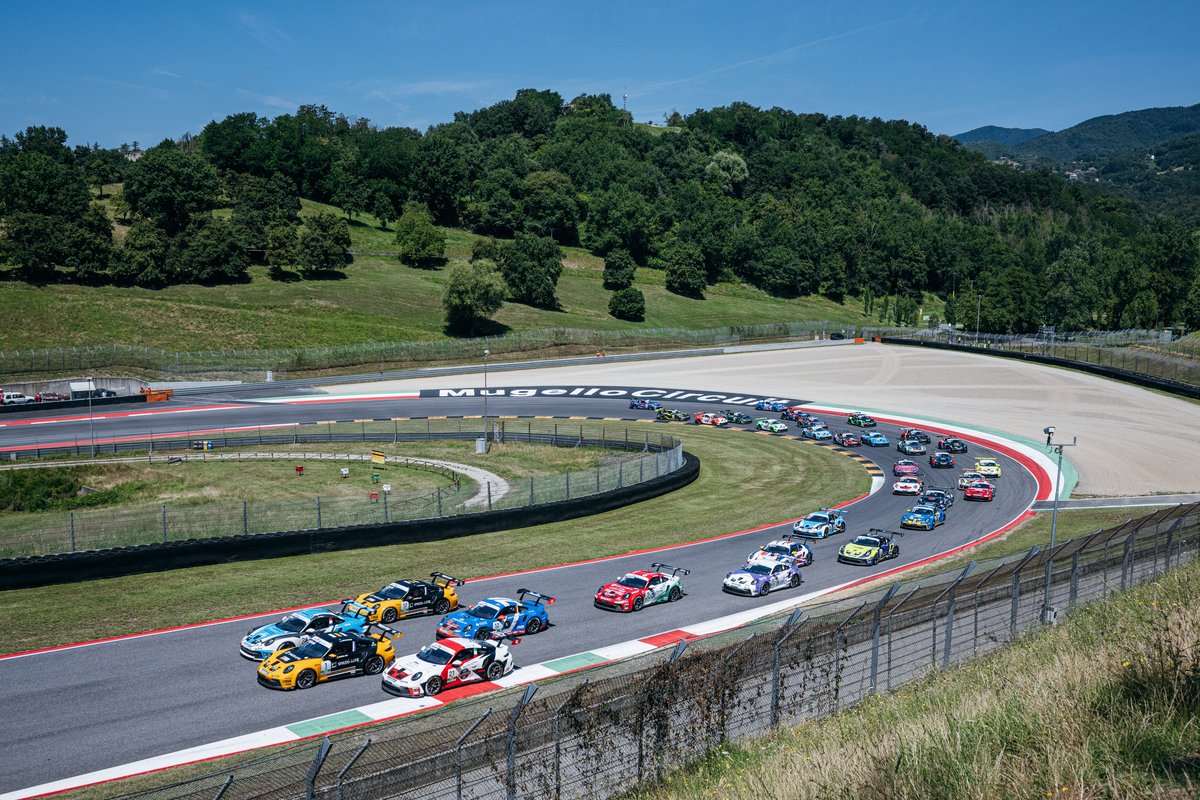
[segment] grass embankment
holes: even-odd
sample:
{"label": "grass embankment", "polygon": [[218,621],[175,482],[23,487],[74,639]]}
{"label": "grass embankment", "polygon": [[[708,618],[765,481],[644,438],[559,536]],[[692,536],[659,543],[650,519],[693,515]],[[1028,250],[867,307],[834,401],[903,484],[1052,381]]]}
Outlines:
{"label": "grass embankment", "polygon": [[[694,483],[674,493],[601,515],[566,522],[456,539],[452,543],[406,545],[205,567],[141,576],[7,592],[0,595],[0,610],[7,624],[0,651],[13,652],[327,601],[375,588],[405,575],[426,575],[434,568],[465,579],[612,555],[719,535],[792,518],[813,508],[834,504],[858,496],[869,488],[869,477],[857,462],[826,450],[766,436],[733,436],[705,429],[688,429],[684,447],[702,460],[701,475]],[[661,426],[629,424],[629,429],[661,432]]]}
{"label": "grass embankment", "polygon": [[833,718],[782,730],[770,737],[721,745],[702,762],[669,777],[664,784],[629,794],[642,800],[690,800],[694,798],[975,798],[1195,798],[1200,784],[1200,566],[1194,563],[1166,577],[1085,607],[1054,628],[1039,631],[998,652],[870,700]]}
{"label": "grass embankment", "polygon": [[[53,348],[118,343],[174,350],[319,347],[370,342],[394,342],[446,338],[441,298],[447,266],[408,267],[391,256],[359,256],[336,278],[308,280],[293,272],[273,280],[264,265],[252,266],[246,282],[211,286],[191,284],[154,289],[108,285],[83,286],[52,282],[34,286],[17,279],[14,270],[0,267],[0,317],[15,322],[5,330],[5,349]],[[602,260],[581,248],[566,248],[566,268],[558,284],[558,311],[508,302],[478,334],[560,327],[617,330],[667,327],[696,328],[825,319],[850,325],[868,322],[857,303],[842,305],[818,296],[789,301],[758,296],[744,287],[721,286],[708,291],[705,299],[686,298],[666,292],[661,271],[639,269],[636,286],[646,295],[647,317],[639,324],[615,319],[606,313],[610,292],[602,286]],[[374,218],[366,214],[350,222],[352,246],[355,250],[394,251],[393,230],[382,230]],[[469,256],[474,233],[447,228],[447,256]],[[304,200],[302,215],[324,211],[341,214],[336,208]]]}

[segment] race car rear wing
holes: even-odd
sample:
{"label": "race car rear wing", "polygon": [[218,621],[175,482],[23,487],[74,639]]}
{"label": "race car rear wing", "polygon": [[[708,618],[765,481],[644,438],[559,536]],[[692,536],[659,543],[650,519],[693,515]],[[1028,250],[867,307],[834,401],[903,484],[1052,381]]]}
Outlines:
{"label": "race car rear wing", "polygon": [[672,576],[676,576],[680,574],[686,575],[690,574],[690,570],[656,562],[651,565],[652,569],[659,572],[664,572],[671,571]]}
{"label": "race car rear wing", "polygon": [[445,587],[452,586],[460,586],[464,585],[466,581],[462,579],[457,579],[439,572],[434,572],[430,574],[435,584]]}
{"label": "race car rear wing", "polygon": [[364,632],[371,636],[373,629],[379,631],[390,640],[394,641],[402,638],[404,634],[390,627],[377,623],[368,623]]}
{"label": "race car rear wing", "polygon": [[535,603],[548,605],[555,603],[555,598],[538,593],[534,591],[522,588],[518,590],[518,601],[524,604],[526,595],[533,598]]}
{"label": "race car rear wing", "polygon": [[896,531],[874,528],[870,528],[868,533],[876,534],[880,534],[890,537],[904,538],[905,533],[901,531]]}

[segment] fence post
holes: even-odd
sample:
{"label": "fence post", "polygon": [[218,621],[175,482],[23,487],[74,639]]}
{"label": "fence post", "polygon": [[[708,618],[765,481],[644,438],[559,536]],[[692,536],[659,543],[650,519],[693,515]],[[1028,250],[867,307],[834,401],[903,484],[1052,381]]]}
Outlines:
{"label": "fence post", "polygon": [[931,605],[932,615],[932,644],[931,667],[937,667],[937,649],[936,636],[937,624],[936,611],[937,605],[948,593],[951,598],[948,605],[948,618],[952,623],[953,595],[954,591],[960,581],[976,566],[976,562],[971,561],[954,581],[940,594],[935,599]]}
{"label": "fence post", "polygon": [[623,474],[623,462],[618,462],[618,472],[617,489],[622,488]]}
{"label": "fence post", "polygon": [[516,722],[518,717],[537,691],[537,685],[532,682],[527,685],[527,689],[510,716],[507,728],[507,761],[506,794],[507,800],[516,800],[516,781],[515,746]]}
{"label": "fence post", "polygon": [[247,501],[243,501],[243,530],[244,534],[248,534],[248,516]]}
{"label": "fence post", "polygon": [[599,494],[600,492],[600,466],[601,465],[597,464],[596,471],[596,493]]}
{"label": "fence post", "polygon": [[322,528],[321,515],[320,499],[317,495],[316,500],[317,522],[317,529]]}
{"label": "fence post", "polygon": [[1135,537],[1138,531],[1134,529],[1125,540],[1121,576],[1121,590],[1125,591],[1127,587],[1127,576],[1130,581],[1132,578],[1131,572],[1132,570],[1132,545]]}
{"label": "fence post", "polygon": [[70,523],[71,545],[71,551],[74,552],[76,548],[75,537],[75,530],[73,516],[73,511],[70,514]]}
{"label": "fence post", "polygon": [[570,479],[569,481],[570,471],[565,474],[566,498],[568,501],[570,498]]}
{"label": "fence post", "polygon": [[573,690],[568,696],[555,710],[554,726],[555,748],[554,763],[555,785],[554,798],[560,800],[561,794],[561,752],[560,729],[560,717],[562,709],[577,696],[580,691],[590,682],[590,677]]}
{"label": "fence post", "polygon": [[162,521],[163,543],[165,544],[167,541],[167,518],[166,506],[164,503],[162,506]]}
{"label": "fence post", "polygon": [[878,657],[882,609],[902,585],[895,581],[876,606],[873,613],[872,647],[870,677],[870,685],[869,694],[874,694],[877,689]]}
{"label": "fence post", "polygon": [[1054,557],[1068,545],[1073,542],[1073,538],[1057,547],[1048,553],[1046,567],[1042,615],[1043,624],[1051,624],[1052,620],[1056,618],[1056,611],[1053,613],[1050,605],[1051,597],[1052,575]]}
{"label": "fence post", "polygon": [[234,780],[234,775],[231,773],[212,800],[221,800],[221,799]]}
{"label": "fence post", "polygon": [[360,757],[372,743],[372,740],[368,738],[364,744],[357,750],[338,774],[337,779],[337,800],[343,800],[342,788],[345,774],[350,770]]}
{"label": "fence post", "polygon": [[[946,628],[943,662],[943,671],[948,669],[950,656],[952,645],[952,629],[954,617],[954,608],[957,584],[977,565],[974,561],[971,561],[960,577],[950,588],[949,593]],[[936,617],[936,602],[934,611]]]}
{"label": "fence post", "polygon": [[786,640],[801,627],[809,619],[808,615],[803,615],[802,609],[797,608],[792,614],[784,626],[785,633],[777,642],[773,652],[771,714],[771,726],[774,727],[778,725],[780,713],[780,649]]}
{"label": "fence post", "polygon": [[442,498],[441,489],[440,485],[437,489],[437,500],[438,516],[441,517],[442,515]]}
{"label": "fence post", "polygon": [[833,680],[833,691],[834,701],[833,710],[835,714],[839,707],[841,660],[838,651],[840,636],[842,628],[852,620],[854,616],[858,614],[866,604],[864,600],[846,619],[841,622],[835,630],[833,638],[835,665],[835,670]]}
{"label": "fence post", "polygon": [[492,501],[490,487],[490,480],[486,484],[487,497],[488,505],[488,510],[491,511],[492,509]]}
{"label": "fence post", "polygon": [[1011,597],[1012,599],[1010,625],[1010,636],[1015,638],[1017,629],[1017,621],[1019,594],[1020,572],[1024,565],[1041,550],[1035,545],[1031,549],[1024,559],[1020,562],[1014,570],[1013,576]]}
{"label": "fence post", "polygon": [[529,481],[529,504],[530,506],[534,505],[534,480],[533,476],[530,476]]}
{"label": "fence post", "polygon": [[995,573],[1005,565],[1005,561],[1001,563],[976,584],[974,594],[974,605],[973,609],[974,617],[973,640],[973,656],[977,655],[978,633],[978,597],[980,589]]}
{"label": "fence post", "polygon": [[918,584],[898,603],[893,607],[888,616],[887,668],[886,687],[890,693],[891,687],[892,661],[892,617],[900,607],[904,605],[915,593],[921,589],[921,585]]}
{"label": "fence post", "polygon": [[[488,708],[481,717],[480,716],[456,742],[454,754],[456,774],[456,796],[457,800],[461,800],[462,796],[462,779],[461,756],[461,747],[463,743],[479,726],[492,712],[492,708]],[[338,800],[341,800],[340,795]]]}
{"label": "fence post", "polygon": [[306,776],[306,796],[307,800],[313,800],[314,794],[314,784],[332,745],[327,735],[323,740],[318,749],[313,762]]}

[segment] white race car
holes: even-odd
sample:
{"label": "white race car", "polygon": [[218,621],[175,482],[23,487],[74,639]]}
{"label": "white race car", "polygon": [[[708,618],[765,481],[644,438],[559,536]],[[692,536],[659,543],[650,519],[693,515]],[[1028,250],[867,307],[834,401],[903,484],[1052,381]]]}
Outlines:
{"label": "white race car", "polygon": [[451,637],[432,643],[416,654],[396,659],[383,676],[382,689],[390,694],[406,697],[434,696],[446,688],[484,681],[494,681],[512,672],[515,663],[508,647],[498,642]]}
{"label": "white race car", "polygon": [[986,478],[992,477],[997,478],[1001,476],[1001,468],[995,459],[977,459],[975,463],[975,471],[978,472]]}
{"label": "white race car", "polygon": [[984,480],[984,476],[980,473],[976,471],[966,471],[958,479],[958,487],[960,490],[964,490],[972,483],[976,481]]}
{"label": "white race car", "polygon": [[910,476],[905,476],[896,480],[893,485],[892,494],[903,494],[920,495],[924,489],[924,482],[918,478]]}

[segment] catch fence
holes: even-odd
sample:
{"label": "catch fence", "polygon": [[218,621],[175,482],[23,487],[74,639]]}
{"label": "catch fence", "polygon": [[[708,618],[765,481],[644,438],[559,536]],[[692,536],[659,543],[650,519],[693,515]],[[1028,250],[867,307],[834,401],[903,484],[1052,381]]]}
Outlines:
{"label": "catch fence", "polygon": [[827,716],[881,692],[996,649],[1084,604],[1158,575],[1196,556],[1200,541],[1200,504],[1169,509],[1041,551],[1037,548],[880,586],[858,594],[809,605],[713,636],[675,644],[630,658],[457,702],[431,711],[235,759],[209,775],[124,796],[130,800],[252,800],[282,798],[336,800],[611,797],[697,758],[726,739],[765,733],[776,726]]}
{"label": "catch fence", "polygon": [[895,338],[958,345],[1005,352],[1020,352],[1119,369],[1134,373],[1195,386],[1200,385],[1200,364],[1197,360],[1197,338],[1173,339],[1171,335],[1161,332],[1140,330],[1075,332],[1046,335],[1020,334],[1011,335],[987,334],[939,329],[889,328],[863,328],[865,338]]}
{"label": "catch fence", "polygon": [[[655,479],[679,469],[684,463],[681,441],[673,437],[604,426],[569,425],[531,420],[491,420],[488,435],[490,442],[528,443],[558,447],[591,447],[622,451],[589,469],[513,480],[504,492],[488,483],[473,491],[456,476],[450,485],[431,492],[382,492],[385,477],[354,495],[202,504],[169,503],[148,508],[95,510],[7,517],[0,531],[0,558],[14,558],[204,538],[284,531],[310,530],[434,518],[534,506],[609,492]],[[476,441],[486,435],[482,418],[377,422],[305,424],[203,432],[202,437],[216,449],[344,442],[382,442],[396,444],[442,440]],[[96,451],[112,453],[147,451],[157,455],[190,448],[201,434],[180,433],[147,439],[98,442]],[[12,451],[12,458],[60,455],[89,455],[91,442]],[[290,472],[297,466],[314,466],[331,455],[297,452],[271,460],[270,468]],[[377,465],[347,463],[357,477],[379,471]]]}
{"label": "catch fence", "polygon": [[345,370],[368,368],[372,371],[422,366],[481,362],[487,349],[492,359],[517,361],[593,354],[598,351],[617,353],[775,341],[808,340],[845,327],[825,320],[725,327],[696,330],[668,328],[611,331],[562,328],[522,331],[487,337],[406,342],[367,343],[329,347],[259,350],[213,349],[179,352],[129,345],[45,348],[34,350],[0,351],[0,379],[30,380],[97,373],[112,374],[125,373],[156,381],[199,381],[238,380],[249,382],[276,380],[338,373]]}

